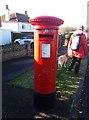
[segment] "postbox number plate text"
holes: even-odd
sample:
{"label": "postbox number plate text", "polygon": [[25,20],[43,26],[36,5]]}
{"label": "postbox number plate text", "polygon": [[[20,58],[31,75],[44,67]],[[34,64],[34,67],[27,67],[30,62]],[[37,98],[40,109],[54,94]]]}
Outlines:
{"label": "postbox number plate text", "polygon": [[50,58],[50,44],[42,44],[42,58]]}

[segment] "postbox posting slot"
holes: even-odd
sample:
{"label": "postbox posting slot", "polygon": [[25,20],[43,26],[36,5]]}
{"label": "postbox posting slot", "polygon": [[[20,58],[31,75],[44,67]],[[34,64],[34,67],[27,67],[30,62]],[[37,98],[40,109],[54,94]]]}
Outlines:
{"label": "postbox posting slot", "polygon": [[45,34],[40,34],[39,37],[40,40],[53,40],[53,35]]}

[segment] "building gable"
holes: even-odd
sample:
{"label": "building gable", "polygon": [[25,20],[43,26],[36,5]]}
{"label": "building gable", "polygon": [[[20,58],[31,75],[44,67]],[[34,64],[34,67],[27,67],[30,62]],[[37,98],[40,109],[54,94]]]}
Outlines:
{"label": "building gable", "polygon": [[[29,24],[29,18],[31,17],[27,17],[29,16],[24,14],[19,13],[15,13],[17,12],[10,14],[10,20],[7,22],[28,22]],[[2,21],[5,22],[5,15],[2,16]]]}

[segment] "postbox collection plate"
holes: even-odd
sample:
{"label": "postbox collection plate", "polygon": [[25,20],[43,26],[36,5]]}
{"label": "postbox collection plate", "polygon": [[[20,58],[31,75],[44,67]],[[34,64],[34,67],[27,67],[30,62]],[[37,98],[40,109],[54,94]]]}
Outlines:
{"label": "postbox collection plate", "polygon": [[42,44],[42,58],[50,58],[50,44]]}

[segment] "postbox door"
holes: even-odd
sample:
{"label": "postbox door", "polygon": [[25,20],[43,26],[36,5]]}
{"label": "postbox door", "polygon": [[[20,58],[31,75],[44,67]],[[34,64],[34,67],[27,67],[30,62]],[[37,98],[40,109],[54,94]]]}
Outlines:
{"label": "postbox door", "polygon": [[35,62],[34,66],[35,68],[34,72],[35,82],[34,80],[35,84],[34,82],[35,87],[35,91],[43,94],[48,94],[54,92],[56,89],[56,66],[57,50],[57,41],[55,37],[56,35],[56,33],[52,35],[40,35],[36,36],[39,37],[38,42],[37,39],[35,40],[34,49],[35,47],[34,52],[35,50],[34,55],[34,64]]}

